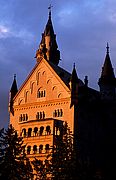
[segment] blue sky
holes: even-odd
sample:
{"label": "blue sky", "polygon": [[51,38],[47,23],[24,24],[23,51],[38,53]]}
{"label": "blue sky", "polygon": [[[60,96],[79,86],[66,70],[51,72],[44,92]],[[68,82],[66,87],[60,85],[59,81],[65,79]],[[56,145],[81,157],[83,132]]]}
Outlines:
{"label": "blue sky", "polygon": [[97,83],[100,75],[102,66],[104,61],[106,50],[106,43],[109,42],[110,48],[110,55],[113,66],[115,72],[116,62],[116,0],[48,0],[0,0],[0,102],[0,127],[5,127],[8,123],[9,118],[8,111],[8,97],[14,74],[18,75],[17,76],[18,88],[21,85],[33,67],[35,65],[36,61],[34,57],[40,41],[41,39],[41,33],[43,32],[48,16],[48,7],[50,3],[53,5],[52,12],[52,18],[55,32],[57,35],[57,40],[61,54],[61,59],[60,66],[64,68],[70,72],[72,71],[73,64],[75,61],[78,76],[83,80],[85,75],[88,75],[89,81],[89,86],[98,89]]}

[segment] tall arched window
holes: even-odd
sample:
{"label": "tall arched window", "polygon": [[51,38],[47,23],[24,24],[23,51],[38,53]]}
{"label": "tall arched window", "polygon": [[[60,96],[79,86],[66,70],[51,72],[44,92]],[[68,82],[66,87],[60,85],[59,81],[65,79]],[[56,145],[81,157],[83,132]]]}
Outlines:
{"label": "tall arched window", "polygon": [[26,137],[26,129],[24,127],[22,130],[22,137]]}
{"label": "tall arched window", "polygon": [[37,152],[37,145],[34,145],[33,148],[33,153],[36,154]]}
{"label": "tall arched window", "polygon": [[28,90],[25,94],[25,102],[28,102],[29,100],[29,92]]}
{"label": "tall arched window", "polygon": [[46,129],[46,134],[49,135],[51,134],[51,131],[50,126],[47,126]]}
{"label": "tall arched window", "polygon": [[34,81],[31,85],[31,95],[33,93],[35,85],[35,83]]}
{"label": "tall arched window", "polygon": [[34,129],[34,136],[37,136],[38,130],[38,128],[36,126]]}
{"label": "tall arched window", "polygon": [[42,153],[43,149],[43,145],[40,145],[39,148],[39,153]]}
{"label": "tall arched window", "polygon": [[47,154],[48,153],[49,153],[50,148],[48,143],[47,145],[46,143],[45,149]]}
{"label": "tall arched window", "polygon": [[31,146],[28,146],[27,149],[27,154],[30,154],[31,150]]}
{"label": "tall arched window", "polygon": [[29,128],[28,131],[28,137],[31,137],[32,132],[32,128]]}
{"label": "tall arched window", "polygon": [[37,76],[37,86],[39,84],[40,78],[40,72],[38,72],[36,78]]}
{"label": "tall arched window", "polygon": [[40,128],[40,136],[43,135],[44,127],[42,125]]}

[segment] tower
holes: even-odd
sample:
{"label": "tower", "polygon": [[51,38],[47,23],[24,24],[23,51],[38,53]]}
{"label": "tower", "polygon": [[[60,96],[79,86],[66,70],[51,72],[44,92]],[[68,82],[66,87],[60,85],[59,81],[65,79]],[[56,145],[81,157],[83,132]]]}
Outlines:
{"label": "tower", "polygon": [[53,24],[52,26],[51,11],[51,5],[49,8],[49,14],[48,21],[45,28],[44,33],[42,33],[42,38],[40,43],[39,48],[36,53],[37,62],[39,62],[42,58],[42,57],[46,59],[46,60],[51,62],[55,64],[56,65],[58,65],[60,58],[60,51],[57,49],[58,47],[56,40],[56,34],[54,33]]}
{"label": "tower", "polygon": [[[25,151],[30,159],[33,159],[33,157],[36,157],[43,161],[49,152],[51,147],[55,144],[56,137],[60,135],[63,122],[67,121],[67,122],[72,132],[74,128],[74,106],[70,107],[71,101],[71,91],[70,86],[71,74],[59,66],[58,65],[60,58],[60,52],[59,52],[56,40],[56,36],[53,28],[51,14],[51,9],[50,7],[48,19],[43,35],[42,33],[42,39],[40,43],[39,48],[36,53],[36,62],[35,66],[27,77],[23,84],[21,86],[17,92],[16,87],[12,88],[13,102],[12,104],[13,114],[10,107],[10,122],[17,131],[19,135],[24,138],[24,143],[27,144]],[[75,69],[73,75],[73,82],[75,77]],[[13,87],[16,85],[15,78],[14,79]],[[15,94],[13,90],[13,89],[15,89]]]}
{"label": "tower", "polygon": [[107,52],[106,50],[106,55],[103,67],[102,68],[101,77],[99,79],[98,84],[100,88],[101,97],[102,99],[113,100],[115,97],[116,80],[115,77],[114,72],[110,58],[109,51],[109,47],[107,42],[107,48],[106,46]]}
{"label": "tower", "polygon": [[13,106],[14,100],[13,99],[18,91],[16,79],[16,75],[14,75],[14,79],[10,90],[10,96],[9,109],[12,114],[14,114],[14,111]]}

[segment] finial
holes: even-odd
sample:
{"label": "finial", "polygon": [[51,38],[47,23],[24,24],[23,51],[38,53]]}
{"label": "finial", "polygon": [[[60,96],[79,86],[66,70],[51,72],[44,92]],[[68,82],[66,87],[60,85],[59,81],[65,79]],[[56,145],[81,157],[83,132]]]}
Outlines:
{"label": "finial", "polygon": [[74,62],[73,67],[75,70],[75,64]]}
{"label": "finial", "polygon": [[14,79],[16,79],[16,74],[14,74]]}
{"label": "finial", "polygon": [[109,53],[109,46],[107,41],[107,48],[106,46],[107,52],[108,55]]}
{"label": "finial", "polygon": [[49,10],[49,17],[51,17],[51,10],[53,6],[50,4],[48,8]]}

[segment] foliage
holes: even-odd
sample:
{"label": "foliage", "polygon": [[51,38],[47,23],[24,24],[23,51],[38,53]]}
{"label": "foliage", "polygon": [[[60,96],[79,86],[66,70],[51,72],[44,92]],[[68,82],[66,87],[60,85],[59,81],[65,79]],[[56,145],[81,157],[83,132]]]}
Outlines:
{"label": "foliage", "polygon": [[67,123],[65,123],[62,128],[62,133],[58,136],[55,137],[55,142],[53,147],[52,148],[52,152],[46,157],[45,162],[41,162],[41,161],[36,159],[33,161],[34,169],[36,170],[37,176],[37,180],[47,180],[49,179],[48,176],[53,180],[98,180],[103,179],[101,174],[99,170],[97,172],[95,169],[92,163],[89,158],[90,157],[82,159],[80,156],[77,139],[75,139],[68,126]]}
{"label": "foliage", "polygon": [[32,168],[29,160],[26,156],[25,151],[25,145],[23,145],[23,141],[22,137],[18,137],[17,131],[10,125],[7,130],[1,129],[0,132],[0,179],[13,180],[21,180],[32,179],[33,177],[32,172]]}

